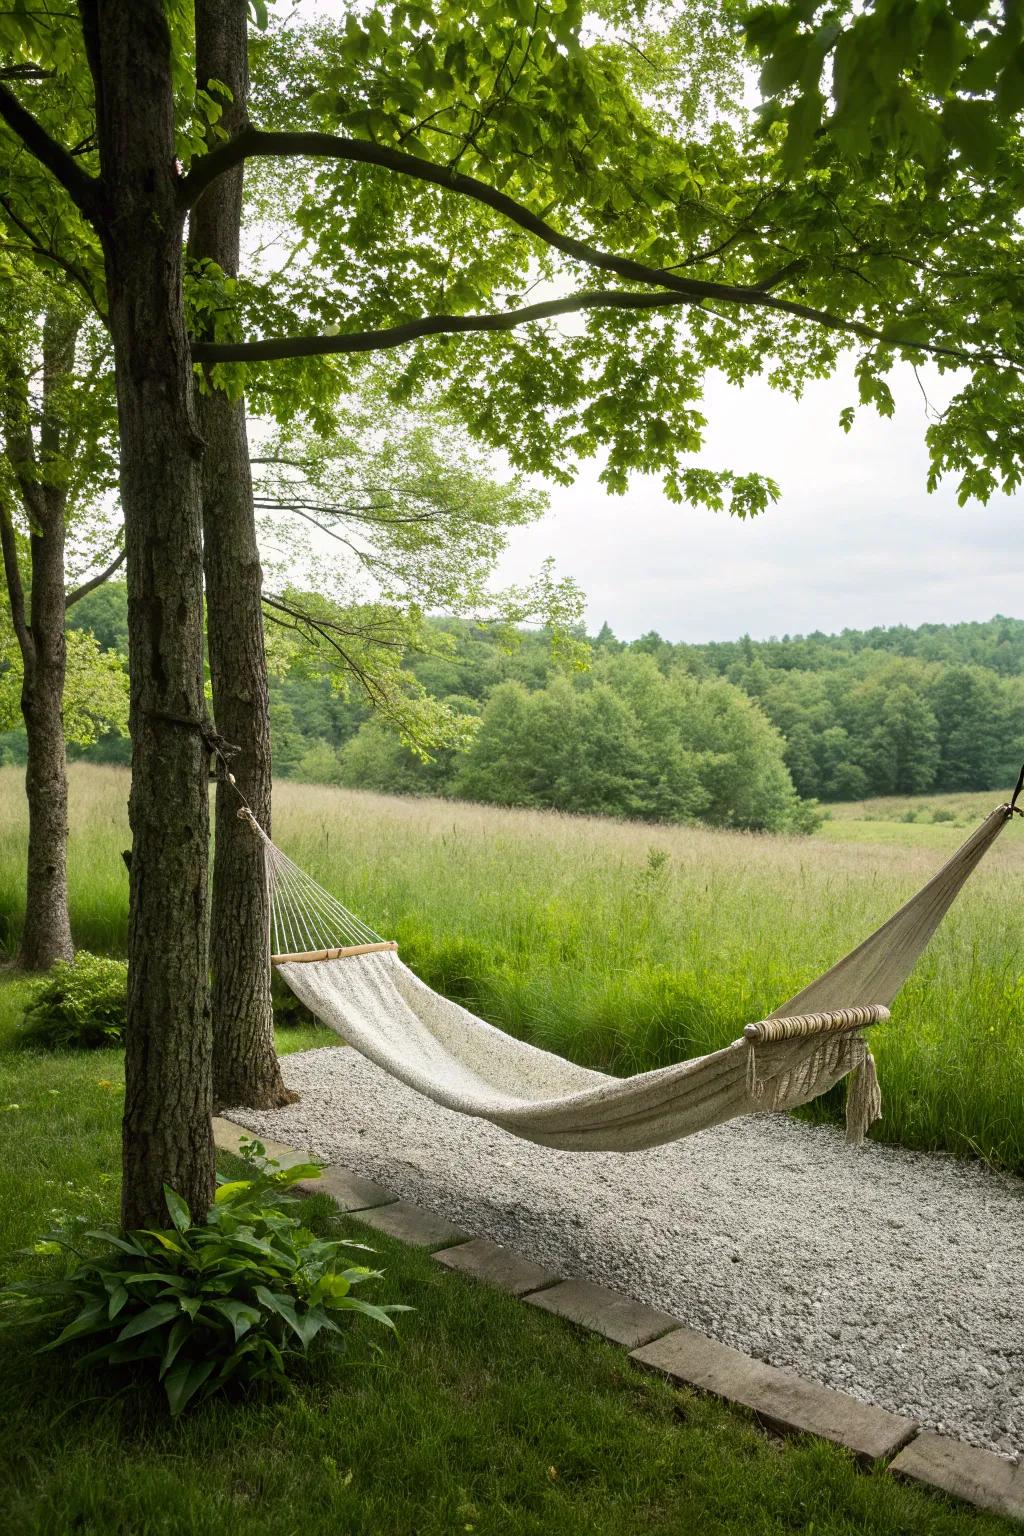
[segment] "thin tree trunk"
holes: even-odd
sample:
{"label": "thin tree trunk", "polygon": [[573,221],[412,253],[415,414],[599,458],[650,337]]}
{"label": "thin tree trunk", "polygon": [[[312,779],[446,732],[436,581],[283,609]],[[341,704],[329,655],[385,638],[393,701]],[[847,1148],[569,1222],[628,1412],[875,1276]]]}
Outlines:
{"label": "thin tree trunk", "polygon": [[177,206],[171,56],[164,0],[81,0],[84,29],[96,89],[98,138],[107,210],[104,250],[117,383],[128,573],[132,756],[129,969],[122,1215],[128,1227],[166,1224],[162,1185],[171,1185],[199,1215],[213,1199],[214,1167],[211,1127],[211,1039],[207,972],[208,756],[199,725],[204,716],[200,472],[201,443],[192,408],[192,372],[182,304],[182,219]]}
{"label": "thin tree trunk", "polygon": [[29,827],[25,918],[19,954],[20,965],[29,970],[46,970],[56,961],[73,959],[67,887],[68,796],[63,715],[63,697],[66,663],[64,587],[64,497],[50,486],[43,495],[50,506],[45,528],[31,535],[31,624],[35,655],[32,669],[23,668],[21,706],[27,737],[26,787]]}
{"label": "thin tree trunk", "polygon": [[[244,402],[208,385],[198,402],[199,425],[207,443],[202,482],[208,649],[215,716],[220,734],[241,750],[231,766],[239,788],[262,826],[270,832],[271,766],[268,693],[261,601],[261,564],[257,543]],[[269,918],[263,845],[237,816],[239,801],[230,785],[220,782],[216,794],[215,854],[210,941],[215,1101],[219,1104],[275,1108],[295,1098],[284,1086],[275,1049],[270,991]],[[245,126],[247,115],[247,0],[195,0],[197,84],[205,88],[210,79],[225,83],[232,93],[218,125],[232,135]],[[231,277],[238,273],[243,173],[241,166],[218,180],[197,203],[190,220],[189,253],[194,260],[211,260]]]}
{"label": "thin tree trunk", "polygon": [[11,374],[5,413],[5,447],[29,519],[30,596],[27,616],[9,515],[4,510],[4,563],[10,602],[22,659],[21,709],[27,738],[26,790],[29,828],[26,885],[26,912],[18,958],[22,968],[43,971],[59,960],[73,959],[67,888],[68,799],[63,714],[63,696],[66,666],[64,565],[66,490],[53,466],[60,460],[64,437],[63,396],[73,364],[78,322],[71,313],[53,310],[44,317],[41,432],[37,454],[29,420],[27,381]]}

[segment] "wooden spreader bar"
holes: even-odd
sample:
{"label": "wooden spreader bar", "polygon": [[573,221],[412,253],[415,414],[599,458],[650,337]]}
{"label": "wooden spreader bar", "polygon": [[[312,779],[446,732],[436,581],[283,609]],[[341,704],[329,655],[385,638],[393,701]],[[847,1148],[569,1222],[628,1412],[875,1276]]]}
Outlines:
{"label": "wooden spreader bar", "polygon": [[765,1042],[822,1033],[843,1032],[886,1021],[890,1018],[890,1010],[882,1005],[864,1005],[848,1008],[788,1017],[771,1018],[746,1025],[743,1036],[750,1042]]}
{"label": "wooden spreader bar", "polygon": [[398,947],[397,941],[382,941],[358,945],[313,951],[279,954],[271,956],[271,965],[278,965],[286,963],[307,963],[361,955],[370,953],[386,951],[396,951]]}

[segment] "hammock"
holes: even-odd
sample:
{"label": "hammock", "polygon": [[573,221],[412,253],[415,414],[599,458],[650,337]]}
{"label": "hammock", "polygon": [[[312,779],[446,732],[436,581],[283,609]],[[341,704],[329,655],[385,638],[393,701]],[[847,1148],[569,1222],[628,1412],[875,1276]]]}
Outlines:
{"label": "hammock", "polygon": [[1021,782],[1010,802],[995,809],[943,867],[886,923],[844,958],[761,1021],[748,1024],[739,1039],[709,1055],[622,1079],[582,1067],[502,1032],[429,988],[399,959],[396,943],[382,939],[289,859],[264,833],[246,806],[239,811],[265,845],[270,905],[272,965],[311,1012],[378,1067],[448,1109],[482,1118],[523,1139],[560,1149],[632,1151],[672,1141],[746,1114],[789,1110],[819,1096],[848,1075],[847,1139],[858,1145],[882,1110],[873,1060],[861,1030],[889,1018],[889,1006],[962,886],[1014,814]]}

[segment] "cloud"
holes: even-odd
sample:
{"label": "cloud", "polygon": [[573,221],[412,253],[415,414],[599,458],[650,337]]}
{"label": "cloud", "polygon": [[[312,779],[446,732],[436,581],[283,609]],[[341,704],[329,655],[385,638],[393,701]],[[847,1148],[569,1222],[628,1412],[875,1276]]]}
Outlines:
{"label": "cloud", "polygon": [[[552,513],[543,523],[514,533],[499,579],[520,580],[547,554],[554,554],[560,569],[577,577],[588,596],[588,622],[593,629],[606,619],[622,639],[655,629],[668,639],[694,641],[886,625],[983,619],[1020,612],[1024,573],[1020,496],[958,507],[955,482],[946,482],[931,496],[926,491],[925,405],[913,373],[907,366],[894,376],[897,413],[888,421],[864,410],[848,436],[838,426],[839,410],[857,398],[849,373],[813,385],[799,402],[774,392],[759,380],[740,389],[711,380],[705,405],[710,427],[701,461],[711,466],[767,472],[782,485],[780,503],[752,523],[668,502],[654,478],[637,479],[624,497],[610,497],[598,482],[595,464],[584,465],[574,487],[552,489]],[[928,380],[929,394],[940,397],[941,381]]]}

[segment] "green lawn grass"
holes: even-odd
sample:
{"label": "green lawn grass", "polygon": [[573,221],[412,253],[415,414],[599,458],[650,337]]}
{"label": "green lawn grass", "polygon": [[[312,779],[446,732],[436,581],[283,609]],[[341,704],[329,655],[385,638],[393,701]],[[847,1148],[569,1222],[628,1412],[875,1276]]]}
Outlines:
{"label": "green lawn grass", "polygon": [[[400,941],[404,957],[428,982],[501,1027],[580,1062],[624,1074],[718,1049],[849,950],[922,885],[965,834],[963,825],[895,821],[909,803],[867,803],[872,820],[841,806],[823,832],[856,839],[784,838],[479,807],[453,802],[393,798],[285,781],[275,789],[275,837],[285,850],[378,931]],[[885,1101],[884,1119],[872,1134],[918,1148],[943,1149],[1024,1171],[1024,984],[1020,976],[1020,914],[1024,906],[1024,823],[1008,829],[967,887],[896,1003],[892,1024],[872,1031]],[[127,882],[120,852],[127,845],[125,772],[78,765],[72,771],[70,872],[73,927],[81,946],[123,954],[127,922]],[[26,827],[20,772],[0,768],[0,943],[13,947],[21,921]],[[1000,797],[967,797],[957,814],[971,824]],[[841,1115],[841,1092],[819,1102],[815,1114]]]}
{"label": "green lawn grass", "polygon": [[[36,1355],[38,1339],[23,1331],[7,1334],[0,1358],[0,1482],[5,1536],[428,1536],[467,1531],[486,1536],[634,1536],[635,1532],[735,1536],[804,1532],[812,1536],[1009,1536],[1012,1526],[899,1483],[882,1470],[864,1474],[846,1454],[815,1441],[781,1443],[764,1436],[745,1416],[638,1372],[623,1352],[441,1269],[427,1258],[347,1219],[344,1231],[372,1243],[386,1272],[380,1298],[412,1304],[394,1341],[356,1326],[345,1358],[319,1361],[284,1396],[212,1401],[172,1426],[156,1391],[136,1386],[130,1376],[74,1371],[68,1355]],[[25,1050],[15,1028],[27,985],[0,980],[0,1241],[4,1279],[44,1261],[22,1252],[62,1214],[105,1219],[116,1211],[122,1067],[118,1052],[52,1053]],[[309,1220],[325,1230],[339,1220],[323,1197],[308,1203]]]}

